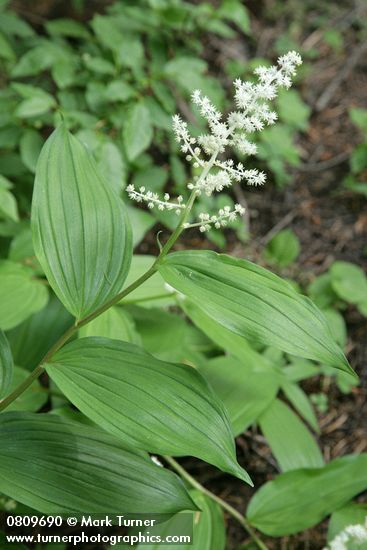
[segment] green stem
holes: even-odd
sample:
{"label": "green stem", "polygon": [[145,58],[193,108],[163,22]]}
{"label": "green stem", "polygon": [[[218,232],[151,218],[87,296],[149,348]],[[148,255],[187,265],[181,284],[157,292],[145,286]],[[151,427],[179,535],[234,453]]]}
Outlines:
{"label": "green stem", "polygon": [[216,502],[234,518],[247,532],[261,550],[268,550],[268,547],[262,542],[244,516],[226,502],[203,486],[194,478],[177,462],[171,457],[167,456],[163,456],[164,460],[184,479],[193,487],[200,491],[211,499]]}

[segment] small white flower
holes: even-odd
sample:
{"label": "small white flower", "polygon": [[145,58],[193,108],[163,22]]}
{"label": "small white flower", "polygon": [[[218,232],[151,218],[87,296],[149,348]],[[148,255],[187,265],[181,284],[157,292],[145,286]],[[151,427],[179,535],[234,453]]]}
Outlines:
{"label": "small white flower", "polygon": [[153,455],[150,456],[152,462],[158,466],[161,467],[163,467],[163,465],[160,461],[157,456]]}
{"label": "small white flower", "polygon": [[347,550],[352,543],[354,548],[360,546],[361,550],[367,547],[367,516],[364,525],[359,524],[353,525],[349,525],[334,538],[324,550]]}

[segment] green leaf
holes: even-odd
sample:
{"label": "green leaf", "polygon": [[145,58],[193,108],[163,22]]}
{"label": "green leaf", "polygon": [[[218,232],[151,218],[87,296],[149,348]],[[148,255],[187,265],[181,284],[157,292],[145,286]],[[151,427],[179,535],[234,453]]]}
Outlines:
{"label": "green leaf", "polygon": [[281,231],[271,239],[265,249],[264,254],[265,258],[271,263],[277,264],[281,267],[286,267],[296,260],[300,252],[300,244],[298,239],[292,230],[286,229]]}
{"label": "green leaf", "polygon": [[[225,550],[225,527],[222,509],[219,505],[200,491],[195,490],[190,492],[191,497],[200,510],[200,512],[195,514],[193,519],[185,512],[185,520],[193,524],[192,542],[189,544],[170,544],[170,550]],[[183,533],[183,514],[177,514],[166,522],[158,524],[149,529],[149,536],[160,536],[161,540],[165,540],[167,536]],[[167,544],[161,544],[157,543],[153,545],[145,543],[137,546],[137,550],[167,550]]]}
{"label": "green leaf", "polygon": [[251,33],[250,20],[247,9],[240,0],[223,0],[218,11],[218,15],[233,22],[240,28],[243,33],[247,35]]}
{"label": "green leaf", "polygon": [[125,102],[136,94],[136,92],[132,86],[125,82],[120,80],[114,80],[107,85],[106,90],[106,99],[113,102],[118,101]]}
{"label": "green leaf", "polygon": [[332,338],[326,321],[315,305],[307,298],[296,292],[289,284],[270,272],[250,262],[207,251],[186,251],[169,254],[160,265],[159,270],[165,280],[178,291],[190,297],[211,318],[228,329],[257,343],[272,345],[291,354],[316,360],[354,374],[343,353]]}
{"label": "green leaf", "polygon": [[135,248],[143,239],[146,234],[156,223],[154,218],[147,212],[140,208],[136,208],[129,205],[127,205],[127,210],[131,225],[134,229],[133,234],[133,247]]}
{"label": "green leaf", "polygon": [[84,62],[86,66],[89,70],[99,74],[106,75],[114,75],[116,70],[112,63],[103,58],[97,57],[90,57],[89,55],[84,57]]}
{"label": "green leaf", "polygon": [[22,135],[19,145],[20,149],[20,153],[22,161],[29,170],[34,173],[36,169],[36,164],[44,142],[40,134],[35,130],[31,129],[27,129]]}
{"label": "green leaf", "polygon": [[261,414],[270,406],[278,391],[279,385],[277,376],[268,367],[262,368],[262,364],[253,364],[228,356],[222,356],[199,365],[199,370],[208,381],[226,407],[232,423],[233,432],[235,436],[243,432],[258,419]]}
{"label": "green leaf", "polygon": [[16,200],[14,196],[8,189],[1,186],[1,180],[0,183],[0,216],[7,218],[15,222],[19,221],[18,209]]}
{"label": "green leaf", "polygon": [[[130,310],[134,318],[140,336],[142,341],[142,347],[157,358],[166,361],[175,362],[184,361],[186,349],[185,343],[188,327],[188,325],[182,317],[158,308],[145,308],[134,306],[130,306]],[[157,305],[161,302],[157,301]]]}
{"label": "green leaf", "polygon": [[48,294],[47,287],[42,283],[45,281],[35,280],[33,271],[27,267],[10,261],[2,260],[0,263],[0,328],[7,330],[14,327],[19,324],[32,314],[41,309],[45,306],[48,300]]}
{"label": "green leaf", "polygon": [[16,59],[16,55],[10,43],[6,37],[4,36],[2,32],[0,32],[0,58],[4,59],[8,61],[13,61]]}
{"label": "green leaf", "polygon": [[36,75],[51,67],[54,61],[54,57],[47,47],[40,45],[28,50],[19,60],[11,72],[11,76],[16,78]]}
{"label": "green leaf", "polygon": [[114,143],[108,141],[102,144],[96,152],[98,167],[100,173],[103,174],[105,179],[112,185],[114,190],[119,194],[125,187],[127,174],[126,173],[126,165],[119,149]]}
{"label": "green leaf", "polygon": [[314,411],[313,407],[308,397],[304,391],[297,384],[286,381],[281,386],[284,393],[287,398],[291,403],[295,409],[300,413],[310,426],[313,429],[318,433],[320,431],[317,418]]}
{"label": "green leaf", "polygon": [[1,329],[0,331],[0,398],[1,398],[8,394],[12,383],[14,366],[13,363],[13,359],[10,346],[8,341],[5,335]]}
{"label": "green leaf", "polygon": [[23,100],[16,109],[15,114],[17,116],[20,118],[28,118],[37,116],[42,115],[50,111],[55,105],[55,99],[50,95],[45,93],[43,96],[35,96],[31,98]]}
{"label": "green leaf", "polygon": [[[48,400],[48,393],[46,389],[42,387],[38,380],[35,380],[30,387],[26,390],[14,401],[7,407],[7,411],[20,411],[37,412]],[[14,366],[12,385],[9,389],[9,393],[19,386],[29,375],[29,371],[23,368]]]}
{"label": "green leaf", "polygon": [[48,33],[55,36],[63,36],[76,38],[90,39],[90,34],[87,28],[84,25],[72,19],[61,18],[63,19],[55,19],[47,22],[45,25]]}
{"label": "green leaf", "polygon": [[79,335],[81,338],[91,336],[99,336],[134,343],[139,345],[141,342],[140,336],[137,332],[134,322],[130,314],[126,310],[121,307],[112,307],[79,330]]}
{"label": "green leaf", "polygon": [[136,447],[155,453],[182,456],[188,454],[198,457],[250,483],[249,475],[236,463],[235,448],[230,425],[225,409],[196,370],[186,365],[176,365],[159,361],[137,346],[116,340],[89,337],[77,340],[68,344],[54,355],[52,360],[46,366],[47,372],[72,403],[93,421]]}
{"label": "green leaf", "polygon": [[359,108],[352,108],[350,111],[350,117],[353,123],[356,125],[367,135],[367,109]]}
{"label": "green leaf", "polygon": [[308,287],[307,292],[310,297],[319,308],[324,309],[328,307],[338,301],[338,297],[332,287],[330,273],[324,273],[317,277],[312,281]]}
{"label": "green leaf", "polygon": [[0,491],[12,498],[45,514],[71,513],[116,513],[122,510],[140,514],[142,510],[158,513],[174,513],[186,509],[196,509],[180,480],[169,471],[154,465],[146,455],[125,447],[115,438],[99,430],[66,420],[56,415],[24,413],[2,413],[0,417],[0,440],[1,444],[0,465]]}
{"label": "green leaf", "polygon": [[130,161],[132,161],[148,148],[152,140],[153,132],[149,110],[147,108],[142,102],[137,102],[128,112],[124,124],[123,133],[124,143],[127,156]]}
{"label": "green leaf", "polygon": [[330,328],[331,333],[338,344],[342,349],[345,347],[347,338],[347,331],[345,322],[343,317],[340,312],[331,308],[323,309],[323,313],[327,321]]}
{"label": "green leaf", "polygon": [[[186,91],[191,92],[197,88],[202,89],[202,85],[204,81],[203,74],[207,69],[207,65],[205,61],[196,57],[181,56],[174,58],[164,65],[163,71],[168,78],[176,85],[178,85]],[[210,99],[214,99],[211,96]]]}
{"label": "green leaf", "polygon": [[268,442],[275,457],[282,471],[296,470],[302,468],[317,468],[323,466],[324,462],[319,447],[308,430],[302,422],[287,405],[278,399],[275,399],[258,420],[261,429]]}
{"label": "green leaf", "polygon": [[298,130],[305,131],[309,125],[309,119],[311,111],[310,107],[304,102],[302,100],[299,93],[295,90],[289,90],[285,91],[281,90],[278,96],[277,101],[279,112],[280,120],[290,126]]}
{"label": "green leaf", "polygon": [[50,348],[72,324],[73,319],[56,297],[52,295],[46,307],[31,316],[26,320],[15,328],[6,333],[11,347],[15,363],[30,370],[36,367]]}
{"label": "green leaf", "polygon": [[[159,297],[159,305],[164,306],[164,307],[175,303],[175,294],[172,289],[168,289],[167,286],[159,273],[155,273],[154,275],[127,296],[126,299],[121,302],[121,304],[139,302],[139,305],[146,307],[157,307],[157,300]],[[155,257],[150,255],[134,255],[132,259],[131,266],[125,285],[127,287],[132,283],[151,267],[155,260]]]}
{"label": "green leaf", "polygon": [[352,498],[367,488],[367,453],[358,455],[349,455],[334,460],[322,468],[303,469],[284,473],[261,487],[250,501],[246,515],[251,524],[267,535],[276,536],[288,535],[302,531],[318,523],[335,510],[341,507]]}
{"label": "green leaf", "polygon": [[98,173],[93,159],[84,146],[61,125],[47,141],[41,153],[37,167],[32,207],[32,228],[35,251],[42,267],[53,289],[66,308],[79,319],[91,313],[111,299],[120,291],[125,280],[130,266],[132,244],[130,224],[122,201],[109,185]]}
{"label": "green leaf", "polygon": [[[367,504],[350,502],[341,508],[332,513],[329,523],[327,540],[330,542],[334,538],[349,525],[365,525],[367,514]],[[357,549],[362,550],[363,546],[357,544]]]}
{"label": "green leaf", "polygon": [[338,261],[333,263],[330,269],[331,283],[333,289],[340,298],[350,303],[357,304],[366,300],[367,300],[367,278],[362,268],[352,263],[342,261]]}
{"label": "green leaf", "polygon": [[0,28],[5,34],[12,35],[23,38],[27,38],[32,37],[35,33],[33,29],[25,20],[20,18],[15,13],[8,11],[10,12],[1,13],[0,24]]}

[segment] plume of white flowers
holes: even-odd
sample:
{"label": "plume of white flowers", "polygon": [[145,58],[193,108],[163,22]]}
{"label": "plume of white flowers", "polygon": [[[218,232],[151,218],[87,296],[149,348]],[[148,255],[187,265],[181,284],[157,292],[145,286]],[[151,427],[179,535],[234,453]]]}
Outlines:
{"label": "plume of white flowers", "polygon": [[[269,108],[269,102],[275,98],[280,87],[290,88],[297,67],[302,63],[300,55],[294,50],[279,58],[276,66],[267,67],[261,66],[255,69],[256,82],[244,82],[238,78],[234,83],[234,102],[237,108],[225,118],[200,90],[194,90],[191,99],[207,122],[209,132],[195,138],[190,135],[187,123],[177,114],[173,116],[173,130],[176,140],[181,146],[181,150],[186,156],[186,160],[192,164],[194,168],[202,168],[201,174],[188,183],[187,188],[197,196],[203,193],[209,196],[231,186],[235,182],[245,180],[247,184],[252,186],[263,185],[266,179],[265,173],[254,168],[248,169],[240,162],[236,164],[233,160],[221,158],[228,148],[236,149],[242,155],[256,155],[257,147],[250,139],[250,135],[268,125],[274,124],[277,119],[277,114]],[[187,207],[180,196],[173,202],[167,193],[162,198],[143,187],[137,190],[130,184],[127,189],[130,198],[139,202],[145,201],[150,208],[174,210],[178,215]],[[199,227],[202,232],[209,230],[212,226],[220,228],[244,213],[244,208],[236,203],[234,209],[227,207],[214,216],[205,213],[201,214],[197,223],[186,223],[185,227]]]}
{"label": "plume of white flowers", "polygon": [[352,544],[353,548],[360,546],[361,550],[367,547],[367,516],[364,525],[359,524],[353,525],[349,525],[334,538],[324,550],[348,550]]}

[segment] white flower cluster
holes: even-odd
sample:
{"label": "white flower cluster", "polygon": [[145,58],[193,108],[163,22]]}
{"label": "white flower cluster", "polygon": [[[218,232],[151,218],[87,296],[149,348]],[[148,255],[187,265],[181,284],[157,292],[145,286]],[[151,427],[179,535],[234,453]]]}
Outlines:
{"label": "white flower cluster", "polygon": [[350,545],[356,546],[360,546],[361,550],[367,547],[367,518],[366,516],[365,524],[349,525],[341,532],[329,543],[328,547],[326,547],[322,550],[348,550],[350,547]]}
{"label": "white flower cluster", "polygon": [[239,204],[236,204],[233,210],[228,205],[218,211],[218,215],[210,215],[207,213],[199,213],[199,222],[194,224],[190,224],[188,223],[183,226],[187,228],[192,227],[199,227],[200,232],[205,232],[210,230],[212,225],[217,229],[227,226],[228,222],[233,222],[237,217],[237,215],[243,215],[246,209]]}
{"label": "white flower cluster", "polygon": [[[296,69],[302,62],[298,53],[292,51],[278,59],[278,66],[258,67],[254,72],[258,82],[244,82],[238,78],[234,83],[234,99],[237,109],[229,113],[225,120],[209,99],[198,90],[193,92],[192,101],[197,106],[200,113],[207,121],[209,132],[196,138],[190,135],[187,123],[178,115],[173,116],[173,129],[176,139],[181,145],[181,150],[186,156],[186,160],[192,163],[195,168],[202,168],[201,174],[188,183],[187,188],[198,196],[203,193],[209,196],[231,186],[235,182],[246,181],[248,185],[256,186],[265,184],[266,177],[264,173],[256,169],[246,169],[241,162],[236,164],[232,159],[223,160],[219,158],[228,148],[234,148],[244,155],[254,155],[257,151],[256,145],[249,140],[249,135],[276,122],[277,116],[275,112],[270,110],[268,102],[275,98],[279,87],[290,88]],[[146,202],[149,208],[157,207],[161,210],[167,209],[174,210],[178,214],[187,207],[180,196],[173,203],[167,193],[162,199],[156,194],[141,187],[138,191],[130,184],[127,189],[129,197],[139,202]],[[186,228],[197,226],[204,232],[212,225],[219,228],[235,218],[237,214],[243,214],[244,209],[237,204],[234,210],[222,210],[215,217],[205,213],[198,223],[186,224]]]}
{"label": "white flower cluster", "polygon": [[163,199],[164,200],[160,199],[158,194],[148,190],[147,191],[143,185],[137,191],[134,186],[131,184],[127,186],[126,190],[128,194],[131,199],[137,202],[146,202],[149,209],[156,207],[160,210],[174,210],[178,216],[186,206],[183,202],[183,196],[178,196],[175,202],[170,202],[171,196],[167,193],[164,194]]}

